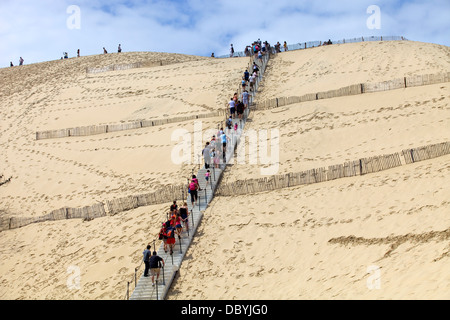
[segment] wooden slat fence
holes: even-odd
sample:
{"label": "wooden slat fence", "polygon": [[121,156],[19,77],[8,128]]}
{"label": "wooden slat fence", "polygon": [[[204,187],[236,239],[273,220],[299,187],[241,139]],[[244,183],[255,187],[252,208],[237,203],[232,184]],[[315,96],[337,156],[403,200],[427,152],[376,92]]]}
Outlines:
{"label": "wooden slat fence", "polygon": [[156,191],[151,193],[129,196],[105,201],[105,203],[97,203],[93,205],[80,208],[65,207],[51,211],[47,214],[37,217],[6,217],[0,218],[0,232],[6,230],[18,228],[34,223],[70,219],[78,219],[89,220],[110,215],[113,215],[142,206],[146,206],[171,202],[176,199],[184,199],[187,195],[187,189],[186,185],[167,185]]}
{"label": "wooden slat fence", "polygon": [[450,72],[444,72],[444,73],[421,75],[417,75],[406,77],[375,83],[366,83],[356,84],[332,90],[321,92],[305,94],[301,96],[280,97],[269,99],[255,103],[255,109],[260,110],[267,110],[293,104],[316,100],[323,99],[329,99],[337,97],[348,96],[360,94],[378,92],[405,88],[417,86],[421,86],[449,82],[450,76]]}
{"label": "wooden slat fence", "polygon": [[402,150],[402,154],[404,158],[406,164],[410,164],[416,162],[430,159],[449,154],[450,152],[450,142],[442,142],[442,143],[431,145],[419,147],[420,148],[406,149]]}
{"label": "wooden slat fence", "polygon": [[106,72],[113,71],[125,70],[143,67],[141,62],[135,62],[137,63],[124,64],[120,64],[112,65],[96,68],[86,68],[86,73],[89,74],[93,74]]}
{"label": "wooden slat fence", "polygon": [[218,188],[217,195],[222,196],[230,196],[263,192],[289,187],[317,183],[348,177],[368,174],[382,171],[397,167],[402,166],[402,154],[404,159],[404,163],[408,164],[450,154],[450,142],[442,142],[444,143],[435,144],[417,148],[404,150],[400,153],[396,153],[365,158],[340,164],[305,171],[261,178],[241,180],[226,184],[221,184]]}
{"label": "wooden slat fence", "polygon": [[217,111],[201,114],[186,116],[182,116],[170,118],[149,120],[142,120],[124,123],[103,125],[95,125],[63,129],[44,131],[36,132],[36,140],[83,136],[87,136],[121,131],[130,130],[161,125],[186,121],[204,118],[219,117],[223,117],[226,111],[222,110],[217,110]]}

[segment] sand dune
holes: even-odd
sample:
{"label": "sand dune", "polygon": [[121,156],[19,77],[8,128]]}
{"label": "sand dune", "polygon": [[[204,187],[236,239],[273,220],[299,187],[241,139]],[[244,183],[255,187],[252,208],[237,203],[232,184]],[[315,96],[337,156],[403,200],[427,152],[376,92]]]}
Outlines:
{"label": "sand dune", "polygon": [[331,45],[302,50],[287,52],[278,55],[275,59],[271,59],[266,71],[266,75],[263,85],[264,89],[258,97],[258,100],[287,96],[292,96],[336,89],[350,85],[361,83],[367,83],[387,81],[407,76],[448,72],[450,64],[450,49],[445,46],[427,43],[410,41],[388,41],[384,42],[369,42]]}
{"label": "sand dune", "polygon": [[[448,266],[449,250],[449,155],[377,173],[253,195],[214,198],[167,298],[174,299],[450,299]],[[13,179],[0,187],[0,217],[38,216],[65,206],[80,207],[115,198],[152,191],[167,184],[182,184],[198,164],[175,164],[170,157],[176,143],[170,136],[179,128],[192,135],[195,129],[193,120],[147,128],[81,137],[35,140],[36,131],[206,113],[221,109],[236,89],[248,62],[247,58],[219,59],[160,53],[124,53],[84,57],[11,68],[0,69],[0,174]],[[155,235],[172,199],[168,203],[144,207],[89,221],[75,220],[44,222],[1,232],[0,299],[122,299],[135,267],[139,265],[143,248]],[[245,130],[280,129],[279,173],[309,169],[444,141],[450,139],[449,84],[442,84],[316,101],[252,113]],[[408,41],[336,45],[280,54],[270,62],[257,99],[296,95],[339,88],[350,84],[389,80],[407,75],[436,73],[450,70],[449,47]],[[260,176],[261,162],[254,165],[236,163],[226,169],[224,182]],[[85,69],[145,61],[144,68],[88,74]],[[204,142],[209,137],[206,130],[215,130],[224,119],[219,117],[201,119]],[[371,265],[380,272],[380,289],[370,290],[367,285],[372,276]],[[70,284],[73,267],[81,274],[80,287],[73,289]],[[199,155],[192,149],[191,160]]]}
{"label": "sand dune", "polygon": [[[130,120],[159,118],[198,114],[223,109],[223,103],[236,88],[244,68],[248,63],[248,59],[219,60],[207,58],[164,54],[157,55],[152,59],[173,59],[175,63],[168,65],[86,75],[83,67],[89,64],[107,65],[119,61],[126,62],[148,56],[133,54],[124,55],[124,60],[117,60],[116,54],[58,61],[25,67],[42,77],[29,92],[25,89],[20,96],[3,91],[5,98],[2,102],[2,152],[0,156],[3,163],[2,174],[13,177],[12,182],[1,192],[0,200],[9,216],[26,216],[41,215],[52,210],[67,206],[80,207],[122,196],[154,191],[162,185],[184,183],[194,166],[181,166],[171,161],[171,152],[178,141],[172,141],[171,134],[178,128],[194,133],[193,121],[92,136],[35,141],[35,131],[112,123],[125,123]],[[203,130],[216,128],[223,118],[204,118],[201,123]],[[55,85],[52,71],[48,70],[48,65],[63,73],[64,80]],[[2,69],[8,75],[15,70]],[[65,71],[60,66],[67,63]],[[197,160],[192,151],[192,161]]]}
{"label": "sand dune", "polygon": [[[151,206],[108,217],[96,219],[91,221],[71,220],[35,224],[1,233],[0,237],[3,245],[0,266],[1,273],[0,280],[1,285],[0,299],[52,300],[97,299],[124,299],[127,287],[127,281],[132,281],[134,268],[140,265],[142,252],[149,241],[155,238],[154,230],[161,220],[166,209],[170,204]],[[77,269],[80,273],[80,283],[73,281]]]}
{"label": "sand dune", "polygon": [[[447,180],[449,156],[394,169],[360,178],[347,178],[326,183],[243,196],[216,198],[207,211],[199,231],[201,236],[187,253],[189,258],[183,265],[168,299],[449,299],[449,275],[445,267],[449,254],[449,184]],[[245,132],[276,129],[280,130],[279,173],[294,172],[341,163],[355,159],[397,152],[405,148],[450,140],[449,87],[445,84],[308,102],[270,110],[253,112]],[[295,95],[337,88],[355,83],[382,81],[413,74],[423,74],[450,70],[448,47],[401,42],[329,47],[280,54],[270,62],[259,99]],[[230,182],[240,179],[261,177],[261,168],[268,165],[248,163],[249,153],[259,151],[260,145],[252,151],[248,140],[245,164],[237,161],[225,171],[223,182]],[[355,57],[369,55],[363,67]],[[318,70],[332,70],[341,74],[319,73]],[[312,69],[317,73],[313,78],[307,76]],[[373,281],[379,274],[379,282]],[[339,57],[338,50],[346,59]],[[325,60],[331,64],[325,67]]]}
{"label": "sand dune", "polygon": [[[259,135],[263,129],[270,133],[279,130],[279,157],[270,153],[270,140],[264,146],[258,143],[257,148],[253,149],[254,142],[248,138],[241,142],[246,146],[245,159],[238,156],[243,153],[236,154],[233,166],[228,168],[224,178],[228,181],[250,178],[259,178],[263,173],[262,168],[278,167],[277,171],[269,174],[283,174],[338,164],[363,158],[399,152],[404,149],[417,147],[450,140],[450,130],[449,83],[440,84],[353,96],[307,102],[269,110],[253,112],[252,120],[246,127],[247,133],[251,130]],[[258,163],[253,164],[249,161],[252,153],[258,155]],[[268,165],[259,156],[267,154],[270,161]]]}
{"label": "sand dune", "polygon": [[[301,187],[288,188],[276,191],[244,196],[215,198],[206,212],[198,231],[201,235],[187,253],[188,258],[183,265],[169,295],[169,299],[395,299],[449,299],[450,285],[447,267],[449,255],[450,220],[448,213],[450,208],[448,179],[450,156],[366,176],[343,179]],[[379,269],[380,289],[372,280],[376,275],[370,267]]]}

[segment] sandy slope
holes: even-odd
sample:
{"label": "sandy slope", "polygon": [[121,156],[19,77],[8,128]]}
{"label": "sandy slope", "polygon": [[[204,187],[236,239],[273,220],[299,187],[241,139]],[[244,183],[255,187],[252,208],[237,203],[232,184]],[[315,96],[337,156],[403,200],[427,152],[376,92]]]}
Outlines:
{"label": "sandy slope", "polygon": [[[450,155],[441,158],[370,175],[337,180],[318,184],[244,196],[215,198],[206,212],[198,231],[201,235],[187,253],[188,259],[184,262],[168,299],[408,299],[450,299],[450,276],[447,268],[450,251],[450,209],[448,176],[450,172]],[[375,272],[369,268],[379,268],[380,289],[376,289]]]}
{"label": "sandy slope", "polygon": [[[133,280],[134,268],[140,266],[143,250],[149,241],[155,239],[155,227],[161,222],[169,204],[140,208],[109,217],[95,219],[91,221],[71,220],[34,224],[0,233],[2,246],[0,268],[0,299],[52,300],[57,299],[71,300],[76,299],[124,299],[127,288],[127,282]],[[79,285],[75,281],[79,269]]]}
{"label": "sandy slope", "polygon": [[[227,169],[224,182],[248,178],[259,178],[265,175],[282,174],[329,166],[368,157],[399,152],[404,149],[417,147],[450,140],[450,83],[426,86],[307,102],[253,113],[245,132],[249,136],[261,137],[264,132],[268,132],[266,145],[254,142],[248,137],[240,142],[246,147],[237,151],[233,166]],[[272,154],[270,137],[279,131],[279,146]]]}
{"label": "sandy slope", "polygon": [[[449,156],[370,175],[252,195],[216,198],[207,211],[199,231],[201,235],[188,253],[189,258],[183,266],[168,298],[175,299],[449,299],[450,278],[447,268],[449,253]],[[279,158],[279,173],[295,172],[344,162],[350,160],[401,151],[405,148],[446,141],[450,138],[449,85],[445,84],[310,102],[254,113],[245,132],[278,129],[280,133]],[[285,53],[272,60],[264,82],[262,97],[286,96],[332,89],[355,83],[381,81],[412,74],[422,74],[448,71],[450,66],[447,47],[424,44],[399,42],[378,44],[356,44]],[[258,160],[257,164],[250,164],[251,143],[247,141],[246,163],[236,163],[226,170],[223,181],[230,182],[240,179],[262,177],[261,168],[269,168]],[[357,59],[368,54],[364,67]],[[372,268],[379,270],[380,282],[372,281],[378,276]],[[313,70],[317,73],[311,77],[307,74]]]}
{"label": "sandy slope", "polygon": [[[1,173],[6,177],[12,176],[12,182],[2,189],[0,197],[2,208],[10,216],[42,215],[52,210],[66,206],[79,207],[123,196],[150,192],[163,185],[184,183],[191,172],[197,157],[192,147],[191,164],[181,165],[172,160],[172,151],[179,140],[173,140],[172,135],[176,130],[186,130],[194,140],[195,121],[187,121],[160,126],[91,136],[41,140],[35,141],[35,131],[68,128],[79,126],[126,123],[131,120],[196,115],[222,109],[223,103],[236,89],[242,73],[249,60],[244,58],[225,60],[166,54],[158,54],[152,59],[166,59],[177,63],[153,67],[86,75],[83,67],[92,65],[101,58],[101,65],[130,62],[141,57],[131,53],[116,61],[117,54],[89,57],[25,66],[36,80],[18,77],[13,71],[24,72],[21,68],[0,70],[7,75],[14,74],[12,81],[31,83],[32,87],[19,94],[10,94],[4,89],[1,105],[1,164]],[[203,130],[216,129],[223,117],[203,118],[199,124]],[[63,80],[56,83],[48,66],[61,73]],[[62,69],[62,63],[67,63],[67,69]]]}
{"label": "sandy slope", "polygon": [[385,42],[369,42],[332,45],[283,53],[270,61],[266,73],[263,93],[257,98],[261,100],[286,96],[298,96],[305,94],[336,89],[350,85],[361,83],[386,81],[407,76],[445,72],[449,71],[450,61],[450,48],[442,45],[410,41],[387,41]]}

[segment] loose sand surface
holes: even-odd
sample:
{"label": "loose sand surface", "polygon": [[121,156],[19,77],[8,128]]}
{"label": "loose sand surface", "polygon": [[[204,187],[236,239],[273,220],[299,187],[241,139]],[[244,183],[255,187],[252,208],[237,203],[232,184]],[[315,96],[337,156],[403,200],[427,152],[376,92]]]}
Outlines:
{"label": "loose sand surface", "polygon": [[[168,299],[450,299],[449,263],[450,159],[449,155],[372,174],[268,192],[232,197],[216,197],[206,211],[196,236],[169,294]],[[62,207],[80,207],[111,199],[153,191],[165,185],[183,183],[198,165],[193,162],[199,151],[190,150],[192,162],[175,164],[172,152],[179,141],[170,138],[178,129],[193,137],[200,123],[204,143],[224,119],[215,117],[172,123],[160,126],[81,137],[35,140],[36,131],[204,114],[222,109],[237,88],[249,58],[218,59],[161,53],[122,53],[67,59],[19,67],[0,69],[0,174],[13,179],[0,187],[0,217],[36,217]],[[89,221],[76,220],[48,221],[1,232],[0,299],[124,299],[127,281],[133,280],[134,268],[141,265],[143,247],[154,239],[172,199],[166,203],[144,207]],[[280,134],[278,173],[295,172],[446,141],[450,138],[449,83],[296,104],[277,109],[253,112],[245,130],[278,130]],[[357,83],[384,81],[409,75],[448,72],[450,68],[449,47],[409,41],[394,41],[335,45],[279,54],[270,62],[257,99],[262,99],[330,90]],[[260,176],[265,164],[235,163],[224,172],[224,182]],[[86,68],[144,62],[143,68],[86,75]],[[81,282],[73,283],[78,271]]]}

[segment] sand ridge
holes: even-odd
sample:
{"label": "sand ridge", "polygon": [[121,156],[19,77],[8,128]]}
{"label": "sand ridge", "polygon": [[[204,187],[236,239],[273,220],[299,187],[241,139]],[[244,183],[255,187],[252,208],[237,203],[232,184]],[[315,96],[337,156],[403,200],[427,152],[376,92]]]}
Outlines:
{"label": "sand ridge", "polygon": [[[168,299],[362,299],[449,298],[448,263],[449,155],[373,174],[247,196],[215,198],[207,211]],[[174,165],[169,159],[175,142],[170,140],[171,133],[179,127],[193,133],[193,121],[102,135],[35,141],[34,135],[37,130],[132,120],[137,118],[205,112],[222,107],[238,84],[249,59],[209,59],[188,58],[176,64],[87,75],[84,68],[135,62],[140,54],[126,58],[111,54],[39,64],[2,70],[0,146],[1,174],[14,176],[10,183],[0,186],[1,215],[41,215],[45,211],[67,205],[81,206],[105,199],[150,190],[166,183],[178,183],[191,174],[192,164]],[[173,198],[166,204],[139,208],[108,217],[88,221],[72,220],[40,223],[0,233],[0,240],[4,247],[0,264],[0,298],[5,299],[124,299],[127,281],[141,261],[143,248],[159,231],[159,224]],[[252,113],[248,129],[281,128],[280,172],[296,171],[368,156],[449,140],[448,84],[443,84],[326,100],[290,106],[283,109]],[[410,74],[436,73],[449,70],[448,47],[406,41],[386,43],[365,43],[330,46],[280,54],[271,61],[258,95],[264,97],[286,96],[338,88],[355,82],[382,81]],[[257,174],[259,167],[235,164],[225,171],[225,181]],[[81,287],[72,291],[67,284],[69,266],[80,267]],[[366,284],[373,264],[381,270],[381,289],[370,290]],[[203,130],[216,128],[223,118],[202,119]],[[76,64],[93,59],[93,63]]]}

